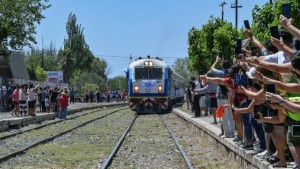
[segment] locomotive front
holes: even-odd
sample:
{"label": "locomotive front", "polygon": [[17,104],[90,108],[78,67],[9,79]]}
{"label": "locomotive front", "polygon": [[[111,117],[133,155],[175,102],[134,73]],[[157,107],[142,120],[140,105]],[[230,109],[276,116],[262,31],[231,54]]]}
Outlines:
{"label": "locomotive front", "polygon": [[168,79],[169,67],[161,59],[157,58],[151,58],[149,57],[144,59],[140,58],[131,63],[128,70],[129,77],[128,78],[129,86],[129,93],[130,109],[137,112],[138,114],[147,113],[159,113],[163,112],[168,109]]}

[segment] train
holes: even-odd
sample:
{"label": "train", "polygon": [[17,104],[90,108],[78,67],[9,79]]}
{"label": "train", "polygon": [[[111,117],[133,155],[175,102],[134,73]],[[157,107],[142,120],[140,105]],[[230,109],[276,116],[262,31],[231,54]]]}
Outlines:
{"label": "train", "polygon": [[128,82],[128,95],[129,105],[130,109],[138,114],[157,113],[168,113],[172,109],[172,105],[179,102],[182,102],[184,98],[184,90],[185,86],[183,78],[174,72],[168,64],[159,57],[152,58],[148,56],[144,58],[140,57],[136,59],[130,63],[126,73],[127,78]]}

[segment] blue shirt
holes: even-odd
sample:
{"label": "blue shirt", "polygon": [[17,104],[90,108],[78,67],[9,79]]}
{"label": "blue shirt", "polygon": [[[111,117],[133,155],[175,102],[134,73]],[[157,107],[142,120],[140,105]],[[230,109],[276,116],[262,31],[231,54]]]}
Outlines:
{"label": "blue shirt", "polygon": [[[216,93],[217,99],[227,99],[227,95],[224,95],[221,91],[220,86],[219,84],[216,90]],[[225,77],[225,71],[216,69],[213,69],[213,70],[215,77],[217,77],[221,78]]]}

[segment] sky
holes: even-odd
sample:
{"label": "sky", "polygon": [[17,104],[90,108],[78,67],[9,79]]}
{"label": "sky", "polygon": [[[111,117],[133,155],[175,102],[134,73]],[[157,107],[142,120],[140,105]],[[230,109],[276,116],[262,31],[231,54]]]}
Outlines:
{"label": "sky", "polygon": [[[134,59],[140,56],[145,57],[148,55],[155,57],[159,57],[172,66],[177,58],[183,58],[188,56],[188,32],[193,27],[200,29],[203,24],[206,24],[210,16],[221,17],[222,8],[219,6],[224,0],[49,0],[51,7],[42,12],[45,17],[40,24],[36,26],[36,36],[37,44],[33,47],[42,48],[48,48],[52,42],[57,49],[63,48],[63,40],[67,37],[66,28],[66,23],[70,13],[76,14],[77,20],[77,24],[80,24],[84,30],[85,39],[91,50],[95,56],[105,60],[108,64],[110,73],[107,75],[111,78],[120,75],[125,76],[123,69],[128,67],[130,54]],[[267,0],[239,0],[238,3],[243,8],[239,8],[238,21],[238,27],[243,26],[243,20],[249,20],[251,25],[252,17],[252,10],[256,4],[261,7],[264,3],[270,2]],[[235,0],[225,0],[227,5],[224,6],[224,20],[231,22],[235,25],[235,10],[230,6],[235,3]]]}

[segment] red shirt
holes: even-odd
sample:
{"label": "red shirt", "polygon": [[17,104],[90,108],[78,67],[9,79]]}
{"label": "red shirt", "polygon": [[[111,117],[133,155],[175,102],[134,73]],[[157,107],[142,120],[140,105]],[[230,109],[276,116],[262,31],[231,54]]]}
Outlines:
{"label": "red shirt", "polygon": [[245,101],[244,100],[248,97],[243,93],[237,92],[238,88],[238,85],[234,82],[233,82],[231,78],[223,78],[223,82],[227,84],[228,87],[236,93],[236,96],[239,102]]}
{"label": "red shirt", "polygon": [[67,107],[68,105],[68,96],[66,95],[61,95],[60,98],[60,107]]}

